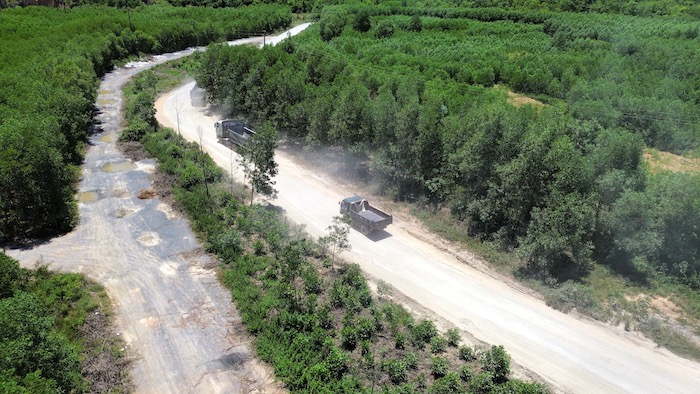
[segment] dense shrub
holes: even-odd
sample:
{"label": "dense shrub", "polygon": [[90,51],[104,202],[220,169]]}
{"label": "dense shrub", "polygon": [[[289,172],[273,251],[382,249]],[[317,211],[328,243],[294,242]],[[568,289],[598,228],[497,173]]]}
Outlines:
{"label": "dense shrub", "polygon": [[407,368],[406,364],[402,361],[398,360],[389,360],[385,362],[384,367],[383,367],[390,379],[394,384],[397,384],[405,382],[407,378]]}
{"label": "dense shrub", "polygon": [[484,370],[492,374],[494,383],[503,383],[507,380],[510,373],[510,357],[503,347],[504,346],[492,346],[489,351],[484,353],[482,362]]}
{"label": "dense shrub", "polygon": [[437,329],[432,321],[428,320],[422,320],[422,321],[410,329],[412,345],[417,348],[421,349],[425,344],[429,343],[434,336],[438,335]]}
{"label": "dense shrub", "polygon": [[374,34],[376,38],[389,38],[394,35],[395,27],[394,23],[390,20],[384,19],[378,23]]}
{"label": "dense shrub", "polygon": [[[81,373],[82,360],[93,357],[114,361],[121,357],[120,352],[106,348],[114,344],[114,338],[100,338],[99,345],[84,336],[86,315],[105,313],[106,297],[103,290],[79,274],[60,274],[50,271],[44,264],[33,270],[21,269],[17,261],[0,252],[0,355],[0,386],[4,392],[30,393],[85,392],[90,388],[90,382],[85,380]],[[117,378],[110,383],[117,387],[121,379]]]}
{"label": "dense shrub", "polygon": [[243,253],[243,244],[239,233],[235,230],[231,229],[218,235],[212,243],[211,251],[218,254],[222,261],[229,263],[234,261]]}
{"label": "dense shrub", "polygon": [[[685,246],[670,246],[661,235],[675,216],[659,214],[664,224],[653,223],[656,194],[643,171],[643,144],[681,153],[700,146],[700,134],[696,129],[700,115],[696,104],[698,64],[686,61],[695,57],[693,41],[698,22],[670,18],[665,20],[614,15],[555,13],[506,8],[397,7],[383,4],[324,7],[319,25],[295,41],[293,54],[281,49],[256,55],[245,49],[227,48],[212,56],[200,73],[208,76],[232,59],[224,78],[202,78],[213,81],[233,81],[228,89],[217,96],[217,101],[232,103],[243,113],[267,117],[312,144],[342,144],[357,152],[365,152],[372,178],[394,199],[417,201],[431,208],[448,208],[456,221],[465,224],[469,233],[518,254],[528,265],[521,273],[554,283],[581,279],[594,267],[593,262],[628,267],[640,264],[646,272],[660,273],[692,286],[699,277],[695,239],[684,224],[675,239]],[[375,22],[374,33],[391,24],[403,27],[382,38],[337,29],[323,41],[313,32],[324,33],[337,14],[352,18],[368,11]],[[692,206],[699,199],[685,187],[677,201],[694,201],[680,206],[661,204],[662,210],[683,211],[686,218],[694,217]],[[544,103],[522,106],[508,98],[506,89],[541,99]],[[262,89],[267,93],[249,97],[238,82],[267,80]],[[647,211],[643,227],[625,218]],[[406,28],[413,21],[421,21],[422,31]],[[219,82],[210,84],[212,91],[220,92]],[[675,251],[691,251],[680,257]]]}
{"label": "dense shrub", "polygon": [[449,346],[456,347],[458,346],[461,339],[459,332],[456,328],[452,328],[447,330],[446,335],[447,341]]}
{"label": "dense shrub", "polygon": [[476,356],[473,349],[470,346],[466,345],[461,345],[458,350],[459,358],[467,362],[472,361],[476,359]]}
{"label": "dense shrub", "polygon": [[443,353],[445,352],[447,348],[448,342],[446,338],[440,335],[436,335],[430,339],[430,347],[431,353],[436,354]]}

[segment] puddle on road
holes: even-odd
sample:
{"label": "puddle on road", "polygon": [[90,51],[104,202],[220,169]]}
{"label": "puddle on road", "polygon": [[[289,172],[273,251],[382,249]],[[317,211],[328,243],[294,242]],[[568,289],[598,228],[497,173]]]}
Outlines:
{"label": "puddle on road", "polygon": [[108,98],[101,98],[97,100],[96,99],[96,103],[101,106],[104,106],[114,104],[116,103],[116,100]]}
{"label": "puddle on road", "polygon": [[107,143],[111,143],[116,142],[117,138],[116,134],[112,133],[109,133],[99,138],[99,141]]}
{"label": "puddle on road", "polygon": [[101,95],[105,95],[114,94],[115,92],[116,91],[105,89],[101,89],[103,90],[99,90],[98,94]]}
{"label": "puddle on road", "polygon": [[136,169],[136,165],[129,161],[124,161],[126,162],[108,163],[101,167],[102,171],[111,173],[115,172],[128,171]]}
{"label": "puddle on road", "polygon": [[119,209],[114,212],[114,216],[117,218],[122,218],[138,212],[140,210],[134,209],[120,208],[122,209]]}
{"label": "puddle on road", "polygon": [[113,197],[120,198],[125,198],[130,197],[130,196],[129,192],[125,189],[115,189],[111,192],[111,196]]}
{"label": "puddle on road", "polygon": [[138,238],[138,242],[145,246],[154,246],[160,243],[160,239],[157,233],[152,232],[148,232]]}
{"label": "puddle on road", "polygon": [[78,198],[79,202],[86,203],[92,203],[97,202],[100,198],[100,194],[96,191],[85,191],[87,192],[83,192],[79,193]]}

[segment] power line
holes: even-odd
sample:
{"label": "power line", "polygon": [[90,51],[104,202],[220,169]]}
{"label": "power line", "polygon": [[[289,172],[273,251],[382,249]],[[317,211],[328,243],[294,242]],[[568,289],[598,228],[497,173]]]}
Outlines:
{"label": "power line", "polygon": [[[609,106],[614,110],[621,112],[623,116],[628,117],[646,120],[657,121],[671,121],[691,126],[700,126],[700,121],[691,119],[686,116],[681,117],[676,113],[661,111],[646,112],[628,107],[613,105]],[[604,103],[598,102],[584,102],[582,103],[575,103],[571,105],[571,108],[575,110],[579,107],[599,115],[605,115],[605,112],[601,110],[601,107],[608,107],[609,105]]]}

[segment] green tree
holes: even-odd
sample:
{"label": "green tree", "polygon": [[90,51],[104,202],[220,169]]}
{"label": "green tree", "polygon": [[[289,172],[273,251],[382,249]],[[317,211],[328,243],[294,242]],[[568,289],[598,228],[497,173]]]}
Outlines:
{"label": "green tree", "polygon": [[32,116],[22,120],[8,119],[0,127],[0,144],[3,148],[0,152],[0,182],[4,185],[0,189],[0,242],[15,239],[21,240],[27,237],[35,237],[49,232],[67,230],[73,223],[77,213],[77,206],[74,200],[74,182],[77,177],[77,170],[75,166],[65,163],[58,147],[63,143],[62,138],[51,132],[58,129],[52,119],[38,119]]}
{"label": "green tree", "polygon": [[347,15],[341,11],[335,10],[324,15],[322,15],[319,25],[320,32],[321,38],[325,41],[329,41],[341,34],[347,22]]}
{"label": "green tree", "polygon": [[19,262],[3,253],[0,252],[0,299],[7,298],[13,296],[15,292],[23,288],[24,286],[24,270],[20,267]]}
{"label": "green tree", "polygon": [[411,18],[407,30],[415,32],[421,32],[423,28],[422,21],[420,15],[416,14],[414,14]]}
{"label": "green tree", "polygon": [[395,31],[395,25],[391,20],[387,19],[383,19],[378,23],[374,34],[376,38],[389,38],[393,36]]}
{"label": "green tree", "polygon": [[[694,174],[662,174],[651,180],[655,183],[649,192],[659,195],[658,218],[658,234],[662,234],[662,240],[659,256],[654,268],[675,278],[681,282],[689,285],[696,289],[700,288],[700,175]],[[652,219],[657,215],[651,214]]]}
{"label": "green tree", "polygon": [[261,193],[266,196],[272,196],[277,193],[273,187],[275,182],[272,178],[278,173],[278,165],[274,158],[277,141],[277,132],[270,122],[266,122],[259,129],[250,139],[245,146],[246,150],[243,155],[244,170],[251,186],[251,197],[250,204],[252,205],[255,192]]}
{"label": "green tree", "polygon": [[15,375],[22,377],[38,372],[42,378],[54,381],[62,392],[80,391],[84,384],[79,372],[79,358],[76,351],[65,338],[52,330],[53,318],[46,315],[37,299],[32,295],[25,293],[21,293],[16,296],[0,300],[0,352],[3,356],[0,360],[0,371],[13,370]]}
{"label": "green tree", "polygon": [[639,192],[630,190],[624,192],[620,197],[611,207],[609,211],[605,211],[600,214],[600,223],[603,236],[609,237],[613,245],[609,259],[614,260],[618,259],[628,261],[635,258],[640,259],[644,262],[649,262],[655,259],[663,242],[663,234],[660,213],[659,201],[651,193]]}
{"label": "green tree", "polygon": [[351,218],[347,215],[343,215],[341,216],[334,216],[333,219],[332,224],[327,228],[328,234],[319,239],[320,244],[325,248],[331,251],[331,264],[334,263],[336,255],[344,251],[352,249],[348,239],[350,228]]}
{"label": "green tree", "polygon": [[331,118],[331,129],[329,132],[332,142],[343,142],[351,146],[359,144],[365,144],[370,141],[372,122],[372,116],[369,104],[369,97],[367,89],[362,85],[358,83],[354,83],[348,86],[346,85],[340,95],[339,100]]}
{"label": "green tree", "polygon": [[592,199],[574,193],[565,196],[553,197],[545,208],[534,208],[531,213],[532,217],[525,236],[520,239],[520,247],[519,251],[535,269],[541,273],[547,273],[559,279],[577,278],[588,273],[592,266],[592,255],[593,245],[592,240],[595,223],[595,214]]}
{"label": "green tree", "polygon": [[366,32],[371,29],[370,12],[366,7],[358,11],[353,22],[353,28],[360,32]]}

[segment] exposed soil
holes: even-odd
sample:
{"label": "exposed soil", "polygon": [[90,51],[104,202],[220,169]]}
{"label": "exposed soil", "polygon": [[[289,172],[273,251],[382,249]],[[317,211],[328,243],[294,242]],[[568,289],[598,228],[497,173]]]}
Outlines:
{"label": "exposed soil", "polygon": [[154,198],[158,195],[157,194],[156,190],[149,188],[150,189],[145,189],[140,191],[137,197],[137,198],[142,199],[150,199]]}
{"label": "exposed soil", "polygon": [[82,364],[81,372],[89,383],[89,389],[91,393],[104,393],[124,391],[129,392],[133,390],[133,385],[128,376],[131,360],[125,356],[125,344],[120,338],[119,334],[114,332],[112,323],[106,315],[97,312],[86,317],[81,333],[85,338],[85,347],[89,349],[85,359]]}
{"label": "exposed soil", "polygon": [[[512,105],[519,108],[525,105],[531,105],[537,108],[541,108],[545,106],[543,102],[521,94],[514,92],[510,90],[507,90],[508,97],[506,101]],[[494,88],[505,90],[506,89],[498,85],[494,85]]]}
{"label": "exposed soil", "polygon": [[657,296],[651,300],[650,305],[660,313],[664,316],[667,316],[673,319],[678,319],[682,316],[679,311],[680,308],[668,298]]}
{"label": "exposed soil", "polygon": [[148,153],[144,150],[142,145],[138,142],[132,141],[128,141],[126,142],[118,142],[117,145],[119,149],[125,157],[134,162],[135,162],[149,158]]}

